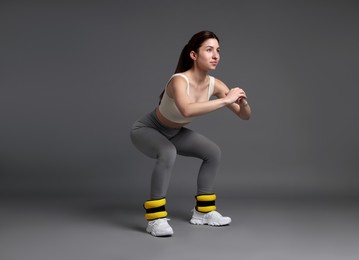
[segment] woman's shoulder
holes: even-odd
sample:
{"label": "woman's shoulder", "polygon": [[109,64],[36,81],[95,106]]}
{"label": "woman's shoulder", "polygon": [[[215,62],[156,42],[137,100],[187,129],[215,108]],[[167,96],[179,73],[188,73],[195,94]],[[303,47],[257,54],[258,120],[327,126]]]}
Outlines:
{"label": "woman's shoulder", "polygon": [[189,81],[189,79],[187,75],[183,73],[177,73],[173,74],[170,78],[170,79],[177,78],[182,78],[186,80],[188,83]]}
{"label": "woman's shoulder", "polygon": [[222,87],[227,87],[225,83],[221,80],[217,78],[213,77],[214,82],[214,86],[217,87],[224,88]]}
{"label": "woman's shoulder", "polygon": [[217,78],[214,78],[214,89],[213,94],[217,96],[220,95],[218,96],[223,96],[223,94],[227,92],[229,89],[227,85],[221,80]]}
{"label": "woman's shoulder", "polygon": [[172,84],[176,84],[174,85],[181,84],[181,85],[184,84],[189,85],[189,80],[188,76],[184,75],[186,74],[180,73],[176,73],[172,75],[169,80],[167,85]]}

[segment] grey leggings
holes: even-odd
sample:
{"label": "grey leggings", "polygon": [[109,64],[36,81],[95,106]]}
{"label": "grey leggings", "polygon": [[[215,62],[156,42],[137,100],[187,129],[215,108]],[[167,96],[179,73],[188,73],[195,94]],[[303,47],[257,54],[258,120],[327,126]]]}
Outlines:
{"label": "grey leggings", "polygon": [[152,173],[151,184],[151,199],[159,199],[165,197],[167,192],[172,170],[177,154],[184,156],[195,157],[202,160],[197,180],[197,195],[214,193],[213,189],[215,177],[218,170],[221,154],[220,148],[213,142],[204,136],[189,129],[184,127],[180,128],[169,128],[161,124],[158,120],[154,110],[134,123],[131,130],[131,138],[132,142],[141,152],[150,157],[156,159],[155,166]]}

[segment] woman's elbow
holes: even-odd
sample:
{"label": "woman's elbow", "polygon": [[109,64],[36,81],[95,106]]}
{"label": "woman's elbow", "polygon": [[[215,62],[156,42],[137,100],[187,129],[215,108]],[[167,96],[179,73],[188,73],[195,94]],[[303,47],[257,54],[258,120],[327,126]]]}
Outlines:
{"label": "woman's elbow", "polygon": [[246,114],[244,115],[239,115],[239,117],[243,120],[249,120],[251,118],[251,114]]}
{"label": "woman's elbow", "polygon": [[180,111],[183,117],[188,118],[192,117],[193,116],[191,112],[192,111],[190,111],[187,109],[183,109]]}
{"label": "woman's elbow", "polygon": [[186,118],[191,118],[198,115],[197,112],[197,110],[193,108],[193,107],[189,105],[184,105],[186,106],[178,107],[178,108],[181,114]]}

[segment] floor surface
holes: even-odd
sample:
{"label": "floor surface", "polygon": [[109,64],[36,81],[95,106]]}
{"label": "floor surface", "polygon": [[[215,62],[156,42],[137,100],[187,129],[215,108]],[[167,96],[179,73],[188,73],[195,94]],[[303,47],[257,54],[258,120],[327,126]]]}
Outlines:
{"label": "floor surface", "polygon": [[144,212],[138,200],[124,203],[107,200],[69,198],[63,199],[0,199],[0,260],[83,260],[122,260],[203,259],[288,260],[359,260],[359,201],[347,199],[267,199],[222,199],[219,210],[222,214],[232,217],[231,226],[221,227],[195,226],[188,223],[191,214],[190,210],[192,206],[187,199],[172,199],[168,207],[170,223],[174,230],[174,236],[167,238],[155,238],[145,232]]}

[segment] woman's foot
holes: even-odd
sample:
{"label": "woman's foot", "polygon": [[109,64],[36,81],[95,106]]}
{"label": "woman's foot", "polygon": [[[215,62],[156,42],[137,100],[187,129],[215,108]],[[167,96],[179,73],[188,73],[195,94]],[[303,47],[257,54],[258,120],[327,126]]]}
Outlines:
{"label": "woman's foot", "polygon": [[170,219],[164,218],[159,218],[161,219],[151,220],[153,221],[148,221],[148,225],[146,229],[147,232],[156,237],[165,237],[172,236],[173,234],[173,230],[167,221]]}
{"label": "woman's foot", "polygon": [[190,221],[191,224],[200,225],[220,226],[225,226],[230,224],[231,223],[231,219],[232,218],[223,216],[218,212],[216,211],[212,211],[207,213],[203,213],[199,212],[195,209],[193,211],[193,215]]}

